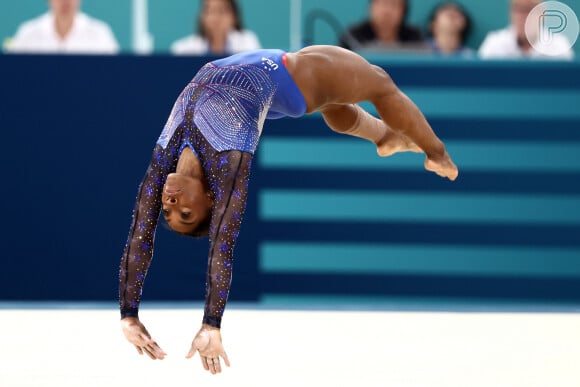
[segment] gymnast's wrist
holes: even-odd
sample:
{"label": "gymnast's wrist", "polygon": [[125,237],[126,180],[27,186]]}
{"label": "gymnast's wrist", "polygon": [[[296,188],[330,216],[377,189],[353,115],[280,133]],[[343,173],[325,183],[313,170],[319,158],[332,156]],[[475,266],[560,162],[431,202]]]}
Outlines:
{"label": "gymnast's wrist", "polygon": [[202,325],[206,325],[211,327],[220,329],[221,327],[221,317],[211,316],[204,315],[202,322]]}
{"label": "gymnast's wrist", "polygon": [[221,329],[218,327],[212,326],[208,324],[202,323],[202,330],[215,330],[219,331]]}
{"label": "gymnast's wrist", "polygon": [[122,308],[120,312],[121,316],[121,320],[126,319],[124,318],[132,317],[138,319],[139,319],[138,314],[138,309],[136,308]]}

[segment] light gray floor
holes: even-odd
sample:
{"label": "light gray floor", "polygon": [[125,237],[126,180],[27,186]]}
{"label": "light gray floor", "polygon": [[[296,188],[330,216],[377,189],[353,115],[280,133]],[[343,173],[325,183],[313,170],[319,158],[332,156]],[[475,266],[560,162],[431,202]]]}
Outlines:
{"label": "light gray floor", "polygon": [[137,386],[141,387],[216,386],[255,387],[270,386],[453,387],[481,386],[490,387],[580,387],[580,315],[571,313],[498,313],[299,311],[235,309],[227,310],[222,335],[232,366],[214,377],[202,369],[199,359],[184,359],[201,317],[201,310],[171,309],[142,310],[141,317],[156,340],[169,355],[164,361],[155,361],[139,356],[133,347],[124,341],[119,327],[118,312],[112,308],[103,310],[63,309],[58,310],[22,309],[0,309],[0,387],[30,386],[34,387]]}

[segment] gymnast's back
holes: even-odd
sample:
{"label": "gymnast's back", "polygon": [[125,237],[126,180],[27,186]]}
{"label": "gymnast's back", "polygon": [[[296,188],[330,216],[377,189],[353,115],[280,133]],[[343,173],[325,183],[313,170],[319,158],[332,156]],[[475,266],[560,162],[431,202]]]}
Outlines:
{"label": "gymnast's back", "polygon": [[[207,65],[242,71],[241,69],[251,66],[260,69],[262,73],[267,74],[273,85],[274,93],[268,113],[267,118],[278,118],[286,116],[297,118],[305,114],[306,110],[306,104],[302,94],[296,85],[285,65],[285,58],[286,52],[278,49],[260,49],[238,53],[228,57],[211,62]],[[264,84],[257,84],[259,90]]]}

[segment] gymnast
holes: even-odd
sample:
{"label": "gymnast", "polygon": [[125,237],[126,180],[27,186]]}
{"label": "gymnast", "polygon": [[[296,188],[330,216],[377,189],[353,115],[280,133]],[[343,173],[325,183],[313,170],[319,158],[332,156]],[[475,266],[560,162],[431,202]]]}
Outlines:
{"label": "gymnast", "polygon": [[[379,155],[383,157],[406,151],[425,153],[424,169],[454,181],[459,171],[448,154],[443,143],[435,134],[417,106],[401,92],[387,73],[353,52],[335,46],[310,46],[293,53],[276,50],[249,51],[211,62],[203,66],[179,96],[153,151],[149,166],[139,187],[128,238],[121,261],[119,289],[122,332],[141,354],[146,354],[153,359],[162,359],[167,355],[152,338],[137,316],[143,284],[152,257],[154,236],[161,213],[171,229],[180,234],[197,237],[209,236],[209,247],[204,314],[201,327],[193,339],[187,359],[199,352],[203,368],[213,374],[221,372],[220,357],[228,367],[229,360],[222,344],[220,325],[230,290],[234,249],[245,209],[252,158],[266,118],[297,117],[318,111],[333,131],[373,141]],[[369,100],[376,108],[380,119],[366,112],[357,103]]]}

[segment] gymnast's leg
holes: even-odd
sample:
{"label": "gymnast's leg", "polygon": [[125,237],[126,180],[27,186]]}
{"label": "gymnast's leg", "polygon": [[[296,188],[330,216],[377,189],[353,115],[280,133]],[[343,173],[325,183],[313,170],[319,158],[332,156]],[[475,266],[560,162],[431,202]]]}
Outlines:
{"label": "gymnast's leg", "polygon": [[[427,156],[424,165],[426,169],[436,173],[440,176],[455,180],[458,175],[458,170],[446,151],[444,143],[436,135],[420,110],[394,83],[383,69],[377,66],[372,66],[382,82],[377,82],[383,92],[378,93],[370,99],[384,122],[400,134],[409,139],[421,149]],[[390,146],[389,136],[393,135],[387,131],[384,139],[378,144],[379,152],[388,153]]]}
{"label": "gymnast's leg", "polygon": [[392,129],[383,121],[373,116],[355,104],[343,105],[339,104],[335,104],[324,107],[321,111],[323,117],[327,125],[336,132],[362,138],[373,142],[377,147],[377,151],[379,155],[384,157],[399,152],[411,151],[414,152],[421,152],[421,149],[408,138]]}
{"label": "gymnast's leg", "polygon": [[[404,93],[399,90],[390,77],[382,68],[355,59],[352,67],[359,70],[359,75],[355,87],[359,91],[357,96],[359,100],[369,100],[376,108],[381,120],[375,118],[355,105],[348,105],[330,104],[320,109],[327,124],[335,131],[368,139],[376,144],[379,155],[388,156],[394,153],[404,151],[423,151],[427,156],[424,164],[426,169],[453,180],[458,176],[458,170],[447,153],[444,144],[435,134],[420,110]],[[348,93],[343,90],[343,94]]]}

